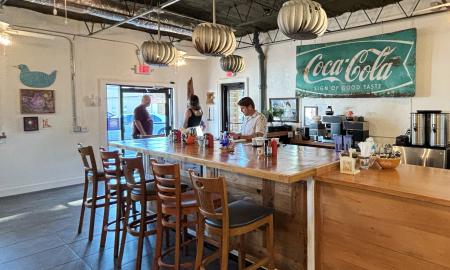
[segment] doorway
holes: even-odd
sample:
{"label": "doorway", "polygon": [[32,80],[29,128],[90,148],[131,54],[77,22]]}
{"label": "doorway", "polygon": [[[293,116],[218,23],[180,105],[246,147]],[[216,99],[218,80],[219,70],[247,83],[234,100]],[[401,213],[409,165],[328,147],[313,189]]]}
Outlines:
{"label": "doorway", "polygon": [[221,84],[221,105],[222,103],[221,114],[222,117],[221,122],[221,131],[235,132],[239,134],[244,117],[237,103],[242,98],[246,96],[245,83],[243,82],[239,82],[235,83],[229,83]]}
{"label": "doorway", "polygon": [[127,140],[132,139],[133,126],[134,120],[134,108],[140,104],[143,95],[150,95],[151,99],[151,104],[147,109],[153,121],[153,135],[159,135],[163,136],[167,134],[173,125],[173,114],[172,89],[164,87],[146,87],[106,84],[107,96],[107,110],[106,114],[107,128],[107,137],[108,141]]}

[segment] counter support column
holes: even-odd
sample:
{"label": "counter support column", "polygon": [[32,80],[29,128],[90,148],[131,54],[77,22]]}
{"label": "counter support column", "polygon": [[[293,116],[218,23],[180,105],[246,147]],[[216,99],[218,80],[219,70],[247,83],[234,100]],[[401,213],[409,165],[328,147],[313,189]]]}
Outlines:
{"label": "counter support column", "polygon": [[315,270],[315,181],[312,177],[308,177],[307,180],[307,270]]}

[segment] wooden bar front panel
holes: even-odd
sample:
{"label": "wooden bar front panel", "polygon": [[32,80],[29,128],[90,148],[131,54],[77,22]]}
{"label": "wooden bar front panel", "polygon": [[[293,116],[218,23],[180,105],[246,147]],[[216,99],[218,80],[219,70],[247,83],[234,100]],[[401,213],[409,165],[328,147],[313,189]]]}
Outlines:
{"label": "wooden bar front panel", "polygon": [[317,182],[316,235],[317,251],[316,264],[318,269],[343,269],[347,270],[360,269],[450,269],[450,207],[359,189],[340,185],[321,182]]}

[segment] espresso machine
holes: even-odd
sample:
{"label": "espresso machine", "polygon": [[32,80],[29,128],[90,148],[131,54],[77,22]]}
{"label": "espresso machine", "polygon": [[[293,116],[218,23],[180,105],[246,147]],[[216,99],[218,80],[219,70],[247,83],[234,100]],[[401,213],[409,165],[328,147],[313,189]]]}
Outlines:
{"label": "espresso machine", "polygon": [[334,139],[334,135],[343,135],[343,124],[342,124],[346,119],[344,115],[326,115],[322,116],[322,122],[325,126],[325,134],[322,141],[324,142],[328,142],[332,143],[334,142],[333,137]]}
{"label": "espresso machine", "polygon": [[314,122],[310,124],[309,129],[309,135],[312,140],[317,141],[319,140],[319,136],[321,139],[326,133],[326,129],[324,124],[319,121],[318,122]]}
{"label": "espresso machine", "polygon": [[364,121],[364,117],[355,117],[353,121],[343,121],[343,126],[344,134],[347,135],[352,135],[353,139],[353,146],[357,145],[359,143],[357,142],[362,142],[366,140],[369,136],[370,138],[369,131],[369,123],[368,121]]}

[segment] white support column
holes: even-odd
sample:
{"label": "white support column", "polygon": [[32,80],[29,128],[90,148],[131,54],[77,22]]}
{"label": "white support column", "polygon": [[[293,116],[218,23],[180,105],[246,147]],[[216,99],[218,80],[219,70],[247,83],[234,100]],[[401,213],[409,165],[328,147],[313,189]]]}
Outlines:
{"label": "white support column", "polygon": [[315,270],[315,181],[312,177],[308,177],[307,180],[307,270]]}

